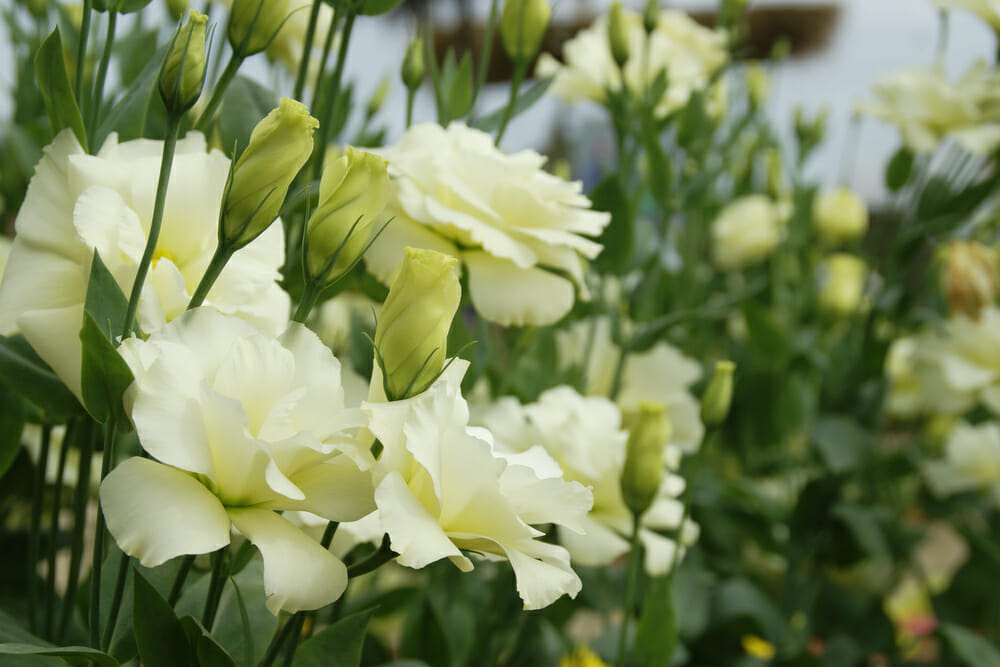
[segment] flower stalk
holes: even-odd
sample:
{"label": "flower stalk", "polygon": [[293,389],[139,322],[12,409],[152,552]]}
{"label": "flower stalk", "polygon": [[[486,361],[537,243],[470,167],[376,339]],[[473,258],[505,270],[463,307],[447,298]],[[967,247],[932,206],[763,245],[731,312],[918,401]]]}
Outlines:
{"label": "flower stalk", "polygon": [[99,122],[104,93],[105,84],[110,62],[115,37],[118,14],[113,8],[108,11],[108,19],[107,30],[102,54],[98,69],[94,87],[90,117],[89,132],[91,136],[96,130]]}

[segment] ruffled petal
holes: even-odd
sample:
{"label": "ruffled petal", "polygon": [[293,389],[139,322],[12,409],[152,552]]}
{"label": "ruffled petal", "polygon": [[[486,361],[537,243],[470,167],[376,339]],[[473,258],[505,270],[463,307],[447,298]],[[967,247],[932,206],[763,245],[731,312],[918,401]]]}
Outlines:
{"label": "ruffled petal", "polygon": [[375,489],[375,497],[383,530],[389,535],[391,548],[400,555],[397,562],[408,567],[419,569],[442,558],[448,557],[460,559],[467,563],[467,569],[471,569],[471,563],[452,542],[436,520],[412,493],[399,473],[390,472]]}
{"label": "ruffled petal", "polygon": [[466,252],[461,256],[468,270],[469,290],[473,304],[483,317],[504,326],[545,325],[554,324],[567,314],[572,307],[575,296],[573,284],[565,278],[536,267],[521,269],[511,262],[483,252]]}

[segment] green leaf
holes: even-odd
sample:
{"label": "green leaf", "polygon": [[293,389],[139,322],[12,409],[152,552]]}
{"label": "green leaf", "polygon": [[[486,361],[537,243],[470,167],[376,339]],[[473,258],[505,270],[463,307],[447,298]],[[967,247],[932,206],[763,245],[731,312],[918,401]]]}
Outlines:
{"label": "green leaf", "polygon": [[95,146],[101,146],[112,131],[117,133],[120,142],[142,137],[149,108],[153,95],[166,48],[157,51],[110,110],[96,131],[93,140]]}
{"label": "green leaf", "polygon": [[914,154],[904,146],[896,152],[888,163],[886,171],[886,185],[891,191],[895,192],[901,189],[908,181],[912,172],[914,161]]}
{"label": "green leaf", "polygon": [[0,337],[0,383],[4,384],[34,404],[49,417],[57,421],[80,414],[82,409],[77,399],[45,362],[34,351],[22,335],[7,338]]}
{"label": "green leaf", "polygon": [[835,474],[847,472],[856,468],[865,458],[871,446],[869,434],[851,419],[844,417],[826,417],[819,420],[813,429],[812,438],[828,469]]}
{"label": "green leaf", "polygon": [[66,127],[70,127],[86,151],[88,145],[85,128],[78,104],[69,81],[64,58],[61,37],[57,26],[40,47],[35,58],[35,72],[38,88],[41,93],[54,136]]}
{"label": "green leaf", "polygon": [[221,143],[225,151],[231,151],[235,145],[238,154],[231,157],[235,158],[247,147],[252,130],[268,113],[276,107],[278,101],[273,91],[246,77],[237,75],[225,92],[218,116],[218,125]]}
{"label": "green leaf", "polygon": [[371,608],[345,617],[322,631],[300,645],[295,655],[292,667],[358,667],[361,663],[362,649],[369,620],[375,609]]}
{"label": "green leaf", "polygon": [[183,627],[168,603],[141,574],[133,569],[133,627],[139,655],[145,667],[173,667],[192,664],[192,651]]}
{"label": "green leaf", "polygon": [[863,552],[868,556],[875,559],[887,561],[891,560],[891,552],[887,541],[878,520],[877,511],[870,508],[847,502],[840,502],[832,508],[831,514],[842,522],[846,527]]}
{"label": "green leaf", "polygon": [[625,274],[628,270],[634,243],[634,228],[627,194],[622,186],[621,180],[616,172],[606,176],[593,190],[590,194],[593,210],[611,213],[611,220],[600,237],[599,242],[604,248],[593,263],[596,269],[603,273]]}
{"label": "green leaf", "polygon": [[150,4],[152,0],[116,0],[114,3],[118,12],[124,14],[134,13],[140,11]]}
{"label": "green leaf", "polygon": [[[93,256],[85,302],[85,312],[91,315],[100,329],[110,341],[114,341],[121,335],[128,304],[128,299],[117,282],[95,250]],[[137,335],[141,335],[138,327],[133,325],[131,332]]]}
{"label": "green leaf", "polygon": [[728,619],[737,618],[746,618],[754,621],[762,637],[773,644],[777,644],[782,640],[788,623],[779,609],[763,592],[748,580],[736,578],[728,580],[716,589],[713,605],[717,617]]}
{"label": "green leaf", "polygon": [[468,113],[474,100],[474,76],[471,56],[466,52],[462,57],[450,83],[448,91],[448,102],[450,118],[454,119],[463,117]]}
{"label": "green leaf", "polygon": [[642,610],[636,630],[634,650],[636,658],[644,665],[651,667],[665,667],[670,665],[678,644],[677,623],[671,591],[671,576],[653,578],[646,592]]}
{"label": "green leaf", "polygon": [[25,420],[25,408],[23,400],[7,387],[0,384],[0,479],[5,474],[16,458],[21,448],[21,437]]}
{"label": "green leaf", "polygon": [[236,663],[226,651],[196,619],[191,616],[185,616],[179,620],[188,641],[189,647],[193,645],[198,667],[236,667]]}
{"label": "green leaf", "polygon": [[942,624],[940,633],[960,660],[970,667],[1000,667],[1000,651],[992,644],[982,637],[967,629],[953,624]]}
{"label": "green leaf", "polygon": [[127,420],[122,403],[122,396],[125,389],[135,380],[132,372],[90,313],[85,313],[83,325],[79,335],[82,343],[82,368],[81,387],[87,412],[99,423],[105,423],[114,416],[120,424],[126,424]]}
{"label": "green leaf", "polygon": [[[530,108],[543,97],[545,93],[551,85],[555,77],[551,77],[541,80],[519,94],[515,101],[512,117],[516,117]],[[476,120],[473,126],[487,133],[493,133],[499,128],[506,110],[506,104],[501,107]]]}
{"label": "green leaf", "polygon": [[386,13],[390,11],[400,4],[402,0],[366,0],[361,11],[362,14],[371,16]]}
{"label": "green leaf", "polygon": [[0,644],[30,644],[36,646],[51,646],[51,644],[39,638],[32,634],[18,623],[15,619],[5,612],[0,609]]}
{"label": "green leaf", "polygon": [[0,655],[9,656],[26,656],[57,657],[69,664],[74,666],[117,667],[119,663],[112,657],[98,650],[79,646],[58,647],[13,643],[0,644]]}
{"label": "green leaf", "polygon": [[781,368],[789,361],[791,346],[788,334],[768,309],[761,305],[753,302],[747,302],[744,306],[744,314],[747,326],[749,344],[756,352],[761,360],[765,362],[769,368]]}

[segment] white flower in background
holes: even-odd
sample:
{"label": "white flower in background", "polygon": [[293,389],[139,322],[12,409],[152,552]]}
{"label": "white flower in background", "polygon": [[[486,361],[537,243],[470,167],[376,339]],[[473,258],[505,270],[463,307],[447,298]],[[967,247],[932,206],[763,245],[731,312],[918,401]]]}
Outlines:
{"label": "white flower in background", "polygon": [[526,609],[541,609],[565,594],[575,597],[582,585],[570,566],[570,556],[564,548],[538,539],[544,534],[529,524],[556,523],[570,532],[581,531],[592,502],[591,492],[579,484],[563,481],[559,467],[540,448],[515,457],[495,455],[488,430],[468,427],[469,411],[459,387],[469,363],[456,359],[426,391],[409,399],[387,403],[366,403],[362,406],[370,418],[368,427],[385,447],[374,469],[379,520],[401,565],[417,569],[446,557],[464,572],[474,568],[465,551],[490,559],[508,559],[514,571],[518,590]]}
{"label": "white flower in background", "polygon": [[[290,0],[288,6],[288,17],[281,29],[266,50],[267,57],[274,62],[280,62],[293,75],[297,75],[304,49],[312,4],[311,0]],[[317,19],[310,57],[307,83],[312,87],[318,69],[324,42],[330,29],[334,14],[333,8],[327,2],[321,2]],[[337,47],[333,44],[332,49]]]}
{"label": "white flower in background", "polygon": [[942,9],[953,10],[965,10],[974,13],[991,26],[995,31],[1000,29],[1000,1],[996,0],[931,0],[935,5]]}
{"label": "white flower in background", "polygon": [[849,253],[834,253],[825,257],[818,266],[818,284],[817,302],[821,310],[833,316],[846,317],[853,315],[865,307],[863,299],[868,272],[867,266],[862,259]]}
{"label": "white flower in background", "polygon": [[[700,416],[700,403],[690,392],[690,387],[701,378],[702,370],[698,363],[664,341],[660,341],[648,350],[629,354],[622,371],[620,388],[615,401],[624,414],[635,413],[642,401],[664,404],[672,427],[671,444],[688,454],[698,450],[704,435],[704,428]],[[578,368],[585,374],[584,393],[589,396],[609,396],[614,380],[620,349],[612,340],[610,318],[598,317],[578,322],[570,327],[557,332],[559,363],[562,368]]]}
{"label": "white flower in background", "polygon": [[[702,27],[682,11],[662,10],[655,29],[647,38],[639,13],[625,10],[623,16],[631,55],[624,68],[625,84],[632,95],[641,95],[662,71],[666,71],[668,86],[654,111],[660,117],[686,105],[693,92],[706,89],[715,73],[725,65],[729,58],[726,32]],[[568,102],[587,100],[604,103],[608,89],[622,90],[622,77],[612,55],[608,35],[608,16],[604,15],[563,45],[563,64],[548,54],[541,54],[535,73],[540,77],[556,76],[550,89],[552,94]]]}
{"label": "white flower in background", "polygon": [[376,319],[382,305],[360,292],[343,292],[323,302],[321,306],[316,329],[320,339],[338,355],[348,350],[352,335],[359,330],[366,331],[370,334],[374,331]]}
{"label": "white flower in background", "polygon": [[777,202],[764,195],[753,194],[744,196],[732,202],[723,209],[712,223],[713,259],[719,268],[728,271],[738,270],[759,262],[770,256],[784,236],[785,224],[793,211],[789,202]]}
{"label": "white flower in background", "polygon": [[179,555],[209,553],[229,543],[231,524],[258,547],[263,557],[267,607],[272,613],[319,608],[340,597],[348,581],[344,564],[278,513],[285,510],[307,511],[329,520],[354,521],[374,510],[370,452],[355,436],[365,420],[361,410],[344,408],[339,363],[313,333],[295,322],[276,340],[245,321],[200,307],[176,319],[146,341],[130,338],[120,347],[137,380],[126,393],[126,403],[142,445],[152,458],[133,457],[120,464],[102,483],[100,495],[109,530],[123,550],[150,568]]}
{"label": "white flower in background", "polygon": [[985,155],[994,152],[1000,143],[1000,74],[981,60],[973,65],[958,81],[950,82],[941,68],[909,68],[893,75],[876,85],[874,91],[876,100],[859,105],[858,111],[882,120],[897,127],[906,146],[917,153],[933,152],[943,140],[950,138],[972,154]]}
{"label": "white flower in background", "polygon": [[0,281],[2,279],[7,262],[11,251],[12,243],[11,239],[4,235],[0,235]]}
{"label": "white flower in background", "polygon": [[[15,223],[17,233],[0,290],[0,335],[21,333],[75,394],[80,397],[81,347],[79,336],[93,253],[96,249],[126,295],[130,293],[152,216],[163,142],[141,139],[119,144],[113,134],[97,155],[86,155],[70,130],[65,130],[44,150]],[[141,296],[136,319],[145,334],[153,333],[185,310],[217,246],[218,216],[230,162],[220,151],[207,152],[203,135],[190,132],[177,146],[158,245]],[[205,304],[248,320],[272,334],[280,332],[288,321],[289,298],[276,283],[284,256],[283,231],[275,225],[232,257],[209,294]]]}
{"label": "white flower in background", "polygon": [[496,149],[490,135],[454,122],[447,129],[431,123],[411,127],[399,143],[379,152],[388,160],[390,175],[394,177],[394,193],[386,213],[395,217],[364,257],[368,269],[387,285],[407,246],[439,251],[459,258],[467,270],[470,300],[484,318],[505,325],[543,325],[555,323],[569,311],[574,302],[576,288],[586,297],[584,279],[587,261],[599,255],[602,246],[584,236],[598,236],[610,220],[609,214],[589,210],[590,204],[579,182],[567,182],[542,170],[546,157],[529,150],[507,155]]}
{"label": "white flower in background", "polygon": [[1000,423],[990,422],[975,426],[963,422],[958,424],[946,442],[944,459],[924,462],[924,473],[930,487],[937,496],[947,496],[969,491],[978,490],[988,493],[994,503],[1000,504]]}
{"label": "white flower in background", "polygon": [[[502,398],[481,415],[482,423],[494,433],[498,451],[519,452],[536,451],[539,444],[555,461],[567,479],[592,487],[594,499],[593,508],[584,521],[582,534],[560,528],[559,537],[577,563],[584,565],[607,565],[628,552],[633,517],[622,496],[621,479],[624,466],[628,433],[621,428],[621,415],[615,404],[605,398],[581,396],[570,387],[562,386],[544,392],[535,403],[522,406],[514,398]],[[651,506],[641,517],[640,537],[645,551],[644,567],[649,574],[655,576],[667,573],[675,559],[676,543],[656,530],[677,530],[682,519],[683,507],[678,498],[685,486],[684,479],[667,471]],[[668,446],[664,456],[665,470],[676,469],[680,461],[680,450]],[[697,538],[698,526],[686,519],[682,536],[686,547]]]}

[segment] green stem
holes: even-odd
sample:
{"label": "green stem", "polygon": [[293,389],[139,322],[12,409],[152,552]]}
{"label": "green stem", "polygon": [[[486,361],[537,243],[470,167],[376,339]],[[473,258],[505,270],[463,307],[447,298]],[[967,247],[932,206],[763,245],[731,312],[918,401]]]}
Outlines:
{"label": "green stem", "polygon": [[205,109],[192,129],[205,133],[218,107],[221,103],[223,95],[238,71],[245,57],[233,52],[214,89],[211,97]]}
{"label": "green stem", "polygon": [[305,38],[301,57],[293,94],[294,99],[301,101],[302,99],[307,72],[316,29],[319,11],[323,0],[314,0],[311,7],[308,25]]}
{"label": "green stem", "polygon": [[299,641],[301,640],[303,626],[308,615],[303,612],[297,612],[290,622],[292,627],[289,638],[291,642],[287,652],[283,667],[291,667]]}
{"label": "green stem", "polygon": [[356,15],[353,4],[346,9],[346,16],[335,68],[328,96],[324,101],[324,108],[321,112],[320,119],[319,136],[313,158],[312,173],[312,180],[318,180],[321,175],[327,143],[331,140],[329,134],[333,111],[340,93],[341,83],[347,55],[348,48]]}
{"label": "green stem", "polygon": [[226,264],[233,255],[235,251],[229,246],[220,244],[216,250],[189,303],[188,310],[201,306]]}
{"label": "green stem", "polygon": [[329,549],[336,532],[339,526],[339,523],[335,521],[329,521],[327,525],[321,540],[321,546],[325,549]]}
{"label": "green stem", "polygon": [[147,241],[131,291],[127,310],[122,330],[122,338],[126,338],[132,330],[140,296],[158,241],[165,205],[165,200],[177,141],[179,135],[181,115],[168,114],[167,135],[164,144],[152,217]]}
{"label": "green stem", "polygon": [[[100,629],[100,603],[101,575],[106,524],[102,509],[98,502],[97,515],[94,536],[89,614],[90,636],[90,648],[100,649],[101,634]],[[113,465],[116,434],[116,425],[113,417],[109,422],[104,425],[104,445],[102,457],[101,481],[105,478]]]}
{"label": "green stem", "polygon": [[125,585],[128,572],[130,568],[128,555],[123,552],[120,552],[119,562],[117,575],[109,613],[102,640],[102,650],[106,651],[109,650],[116,626],[124,594]]}
{"label": "green stem", "polygon": [[61,500],[67,456],[70,446],[73,428],[72,423],[67,429],[59,455],[50,522],[47,568],[47,584],[45,606],[44,637],[51,637],[53,632],[55,601],[55,574],[56,556],[58,549],[59,525],[59,518],[61,507]]}
{"label": "green stem", "polygon": [[406,112],[405,121],[406,119],[406,129],[409,129],[412,124],[412,118],[416,89],[407,89]]}
{"label": "green stem", "polygon": [[394,558],[398,555],[390,547],[390,540],[388,535],[385,535],[378,550],[370,556],[364,560],[348,567],[348,577],[352,578],[363,575],[376,569]]}
{"label": "green stem", "polygon": [[302,297],[294,314],[291,319],[296,322],[304,323],[315,304],[322,290],[313,280],[306,283]]}
{"label": "green stem", "polygon": [[281,649],[294,631],[297,624],[299,612],[290,617],[283,628],[273,639],[264,658],[258,667],[270,667],[279,654]]}
{"label": "green stem", "polygon": [[485,83],[491,59],[496,29],[498,22],[498,0],[492,0],[481,52],[474,90],[474,100],[478,99],[479,93]]}
{"label": "green stem", "polygon": [[519,59],[515,64],[511,85],[510,97],[500,126],[497,133],[495,143],[498,147],[508,125],[514,114],[518,92],[526,71],[527,62]]}
{"label": "green stem", "polygon": [[183,559],[170,591],[168,598],[168,603],[171,607],[175,606],[180,597],[185,582],[194,563],[195,555],[188,555]]}
{"label": "green stem", "polygon": [[227,547],[224,547],[211,554],[212,566],[210,585],[202,618],[202,625],[211,632],[218,609],[224,587],[226,576]]}
{"label": "green stem", "polygon": [[640,515],[633,512],[633,523],[630,547],[626,585],[624,595],[622,624],[619,638],[617,663],[618,667],[626,667],[628,654],[627,647],[628,626],[631,617],[634,595],[638,576],[639,554],[639,545],[638,541],[640,522]]}
{"label": "green stem", "polygon": [[96,131],[100,117],[101,107],[103,102],[104,90],[114,41],[118,14],[113,10],[109,11],[107,30],[102,54],[95,82],[90,117],[89,131],[91,135]]}
{"label": "green stem", "polygon": [[316,78],[313,94],[313,100],[311,108],[314,111],[318,110],[320,100],[323,87],[322,82],[325,74],[326,66],[339,23],[339,18],[336,13],[330,24],[324,43],[323,50]]}
{"label": "green stem", "polygon": [[51,443],[51,425],[45,424],[42,428],[40,449],[32,495],[31,528],[29,536],[27,584],[28,588],[28,625],[32,632],[36,632],[37,624],[37,565],[40,558],[41,522],[44,500],[45,480]]}
{"label": "green stem", "polygon": [[78,42],[74,93],[80,108],[83,108],[83,82],[86,65],[85,61],[91,21],[92,7],[92,0],[83,0],[83,6],[81,24]]}
{"label": "green stem", "polygon": [[75,604],[84,548],[84,529],[86,521],[86,509],[89,496],[91,465],[94,450],[99,433],[94,422],[88,421],[82,430],[83,434],[81,446],[76,487],[74,494],[73,509],[74,524],[71,542],[71,556],[66,591],[57,639],[61,639],[65,636]]}

